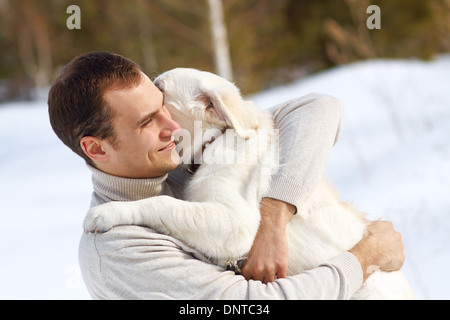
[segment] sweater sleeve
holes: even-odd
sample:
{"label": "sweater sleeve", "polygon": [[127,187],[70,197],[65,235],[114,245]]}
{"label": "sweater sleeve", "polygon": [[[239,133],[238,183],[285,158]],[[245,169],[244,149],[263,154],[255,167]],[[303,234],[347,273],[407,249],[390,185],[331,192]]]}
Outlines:
{"label": "sweater sleeve", "polygon": [[123,226],[115,228],[104,234],[84,234],[80,243],[79,257],[81,270],[88,290],[94,299],[174,299],[197,300],[205,299],[242,300],[299,299],[349,299],[362,284],[362,274],[361,267],[355,256],[348,252],[342,254],[328,263],[306,272],[275,281],[266,285],[259,281],[247,280],[241,276],[225,270],[208,262],[199,253],[173,238],[155,233],[150,229],[133,226]]}
{"label": "sweater sleeve", "polygon": [[295,205],[299,211],[303,201],[323,176],[330,153],[339,136],[342,114],[342,103],[337,99],[330,96],[318,94],[309,94],[309,95],[286,102],[271,109],[274,117],[276,127],[279,131],[280,154],[279,159],[279,169],[272,177],[272,181],[270,191],[267,197],[274,198]]}

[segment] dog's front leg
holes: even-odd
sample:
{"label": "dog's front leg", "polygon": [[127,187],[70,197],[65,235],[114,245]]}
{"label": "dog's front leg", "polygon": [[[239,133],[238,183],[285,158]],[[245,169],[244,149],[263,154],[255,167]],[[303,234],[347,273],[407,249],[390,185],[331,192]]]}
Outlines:
{"label": "dog's front leg", "polygon": [[165,196],[160,196],[133,202],[112,202],[91,208],[86,217],[84,225],[86,231],[97,232],[104,232],[118,225],[138,225],[152,228],[158,231],[172,236],[199,250],[205,254],[214,257],[222,255],[228,257],[245,255],[250,248],[258,227],[259,218],[243,214],[252,211],[241,206],[237,209],[231,208],[219,203],[188,202]]}
{"label": "dog's front leg", "polygon": [[86,233],[90,232],[101,233],[105,232],[116,226],[123,225],[137,225],[146,226],[142,214],[142,206],[145,204],[138,201],[128,202],[114,201],[93,207],[89,210],[84,220],[83,225]]}
{"label": "dog's front leg", "polygon": [[137,201],[128,202],[114,201],[91,208],[86,215],[84,222],[84,228],[86,232],[105,232],[118,225],[136,225],[154,228],[159,231],[173,233],[177,232],[180,228],[189,229],[193,228],[190,217],[194,214],[198,206],[194,203],[178,200],[174,198],[166,196],[159,196]]}

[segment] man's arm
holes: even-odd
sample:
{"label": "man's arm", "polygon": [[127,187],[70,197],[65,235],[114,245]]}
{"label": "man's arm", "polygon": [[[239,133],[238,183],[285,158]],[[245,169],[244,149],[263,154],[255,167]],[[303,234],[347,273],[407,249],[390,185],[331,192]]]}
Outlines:
{"label": "man's arm", "polygon": [[236,275],[208,262],[202,255],[175,238],[156,233],[151,229],[134,226],[121,226],[102,234],[83,234],[79,249],[79,261],[83,277],[89,292],[94,299],[234,299],[238,300],[259,299],[348,299],[358,290],[369,273],[363,271],[361,264],[367,267],[376,265],[382,270],[399,270],[404,261],[403,246],[400,236],[389,222],[378,221],[369,225],[368,232],[358,244],[349,252],[344,253],[329,262],[307,272],[277,280],[266,285],[259,281],[247,281],[241,276]]}
{"label": "man's arm", "polygon": [[276,127],[279,131],[280,151],[279,170],[273,175],[270,191],[267,197],[277,199],[293,205],[300,211],[303,202],[312,190],[323,177],[331,150],[336,142],[339,134],[342,116],[342,103],[334,97],[318,94],[310,94],[303,97],[289,101],[271,109],[274,115]]}
{"label": "man's arm", "polygon": [[277,278],[285,278],[288,265],[288,249],[286,235],[286,225],[296,210],[301,210],[301,204],[311,191],[323,177],[330,152],[337,139],[339,133],[342,113],[342,105],[340,101],[330,96],[317,94],[311,94],[306,96],[286,102],[271,109],[280,137],[280,164],[278,172],[273,176],[270,192],[261,204],[261,221],[259,229],[249,256],[242,269],[242,273],[246,278],[270,282]]}
{"label": "man's arm", "polygon": [[404,261],[403,246],[400,236],[389,222],[378,221],[369,225],[368,232],[358,244],[349,252],[343,253],[331,261],[307,272],[277,280],[266,285],[259,281],[247,281],[241,276],[236,275],[208,262],[201,254],[175,238],[156,233],[151,229],[134,226],[125,226],[117,227],[106,233],[98,234],[83,234],[79,248],[79,260],[82,274],[89,292],[93,298],[100,299],[266,299],[348,299],[358,290],[369,273],[363,272],[362,265],[368,267],[376,265],[382,270],[399,270]]}
{"label": "man's arm", "polygon": [[81,270],[88,290],[93,298],[104,299],[230,299],[243,300],[266,299],[349,299],[361,285],[363,278],[359,261],[350,253],[346,253],[324,265],[302,274],[277,280],[266,285],[259,281],[246,281],[244,277],[235,274],[210,263],[197,252],[176,239],[154,232],[150,229],[134,226],[121,226],[101,234],[84,234],[80,243],[79,258]]}
{"label": "man's arm", "polygon": [[286,231],[286,226],[290,219],[295,213],[296,209],[293,205],[271,198],[264,198],[260,208],[261,216],[260,225],[247,259],[241,269],[242,275],[248,280],[252,279],[261,281],[265,283],[271,282],[278,278],[284,278],[287,276],[288,260],[288,247]]}

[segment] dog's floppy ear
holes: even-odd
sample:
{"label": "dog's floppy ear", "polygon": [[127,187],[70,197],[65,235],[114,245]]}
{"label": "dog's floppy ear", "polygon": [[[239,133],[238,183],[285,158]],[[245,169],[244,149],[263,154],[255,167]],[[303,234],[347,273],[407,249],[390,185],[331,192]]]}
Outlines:
{"label": "dog's floppy ear", "polygon": [[203,90],[204,97],[207,99],[207,108],[213,108],[213,111],[218,118],[219,119],[226,122],[229,126],[235,129],[238,135],[246,139],[256,136],[256,131],[259,125],[256,110],[256,106],[249,102],[245,102],[242,98],[237,88],[233,85],[229,84],[221,85],[208,89]]}

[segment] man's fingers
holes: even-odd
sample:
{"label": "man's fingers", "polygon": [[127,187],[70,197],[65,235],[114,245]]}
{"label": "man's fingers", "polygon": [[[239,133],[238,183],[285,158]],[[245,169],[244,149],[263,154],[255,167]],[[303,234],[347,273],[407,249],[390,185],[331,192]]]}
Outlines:
{"label": "man's fingers", "polygon": [[263,274],[265,273],[257,275],[256,275],[251,278],[253,280],[260,281],[265,284],[272,282],[276,280],[276,276],[272,273]]}
{"label": "man's fingers", "polygon": [[286,278],[287,276],[287,266],[279,266],[279,267],[276,274],[277,278]]}
{"label": "man's fingers", "polygon": [[273,273],[269,273],[265,275],[263,280],[261,281],[266,284],[272,282],[276,280],[276,275]]}
{"label": "man's fingers", "polygon": [[247,280],[252,279],[258,281],[264,282],[266,275],[265,271],[262,266],[259,265],[253,266],[248,265],[247,268],[246,272],[247,276],[246,275]]}
{"label": "man's fingers", "polygon": [[284,278],[287,276],[287,272],[285,268],[283,268],[277,271],[274,267],[260,266],[251,266],[246,263],[245,262],[242,268],[241,267],[242,275],[248,280],[253,280],[260,281],[266,284],[274,281],[278,278]]}

